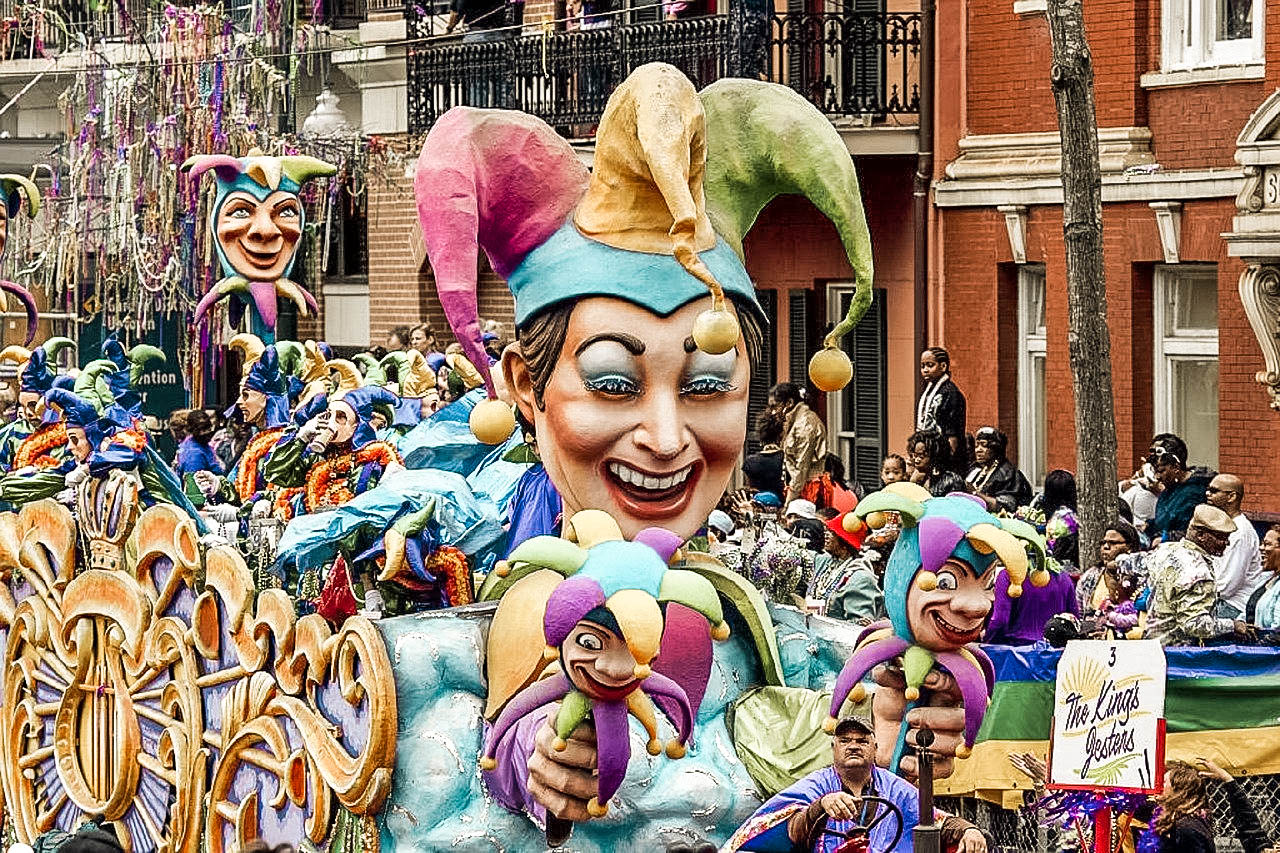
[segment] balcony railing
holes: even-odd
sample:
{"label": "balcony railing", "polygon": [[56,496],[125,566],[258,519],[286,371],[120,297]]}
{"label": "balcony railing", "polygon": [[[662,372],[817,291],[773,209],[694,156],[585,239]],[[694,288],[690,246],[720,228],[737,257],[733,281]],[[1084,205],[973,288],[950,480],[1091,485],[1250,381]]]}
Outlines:
{"label": "balcony railing", "polygon": [[[881,120],[892,114],[918,114],[919,14],[854,12],[751,15],[735,9],[729,13],[679,20],[630,23],[619,17],[607,28],[515,35],[513,31],[489,31],[466,38],[432,38],[410,46],[408,60],[410,131],[425,132],[443,112],[455,105],[512,108],[535,114],[568,136],[591,135],[611,91],[634,67],[661,60],[681,68],[699,88],[726,76],[762,78],[790,86],[829,115]],[[425,35],[431,23],[425,13],[416,18],[409,5],[410,33]]]}

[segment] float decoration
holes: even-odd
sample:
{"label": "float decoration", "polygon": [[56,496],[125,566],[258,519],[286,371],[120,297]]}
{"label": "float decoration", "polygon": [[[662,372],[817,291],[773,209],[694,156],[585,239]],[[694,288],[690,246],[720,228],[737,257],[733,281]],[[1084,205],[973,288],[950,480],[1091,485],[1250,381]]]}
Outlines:
{"label": "float decoration", "polygon": [[396,740],[396,695],[386,648],[372,622],[352,617],[335,634],[320,616],[295,617],[290,600],[279,589],[255,593],[251,575],[238,551],[225,545],[202,549],[193,522],[174,506],[159,504],[138,515],[137,481],[120,471],[79,485],[80,526],[64,506],[46,499],[0,516],[0,624],[4,641],[3,703],[0,707],[0,769],[5,809],[19,840],[28,843],[49,828],[73,829],[85,813],[102,813],[134,853],[236,851],[262,831],[278,840],[322,842],[339,820],[371,821],[389,792]]}
{"label": "float decoration", "polygon": [[308,291],[287,278],[292,269],[304,226],[304,208],[299,195],[303,183],[314,177],[328,177],[337,173],[337,167],[307,155],[267,156],[255,147],[242,159],[223,154],[192,156],[181,167],[195,179],[207,171],[215,172],[216,192],[212,208],[210,226],[224,277],[203,296],[195,308],[194,323],[199,324],[213,304],[225,298],[230,298],[228,319],[232,326],[239,326],[247,304],[252,303],[267,333],[274,334],[278,312],[277,298],[290,299],[302,314],[318,312],[317,302]]}
{"label": "float decoration", "polygon": [[[675,556],[679,538],[658,528],[644,531],[633,542],[622,541],[615,524],[602,535],[615,537],[582,547],[553,536],[536,537],[521,544],[510,556],[513,561],[567,575],[551,592],[542,615],[545,660],[561,659],[561,671],[530,685],[510,700],[491,728],[481,765],[482,769],[495,770],[497,745],[511,728],[523,718],[548,702],[561,701],[554,725],[557,735],[552,748],[564,751],[567,739],[589,715],[594,719],[599,757],[598,795],[587,804],[592,816],[605,816],[608,802],[621,784],[631,755],[627,715],[639,719],[649,735],[648,752],[656,756],[664,750],[657,737],[655,703],[676,725],[676,737],[664,747],[668,758],[682,758],[694,723],[694,707],[683,685],[652,670],[664,633],[663,604],[679,603],[702,615],[711,626],[714,639],[726,640],[729,633],[714,587],[694,571],[668,567],[668,561]],[[606,674],[596,667],[611,646],[626,646],[630,670],[620,677],[616,663]],[[596,523],[593,512],[577,514],[572,521]],[[694,687],[700,700],[706,683]]]}
{"label": "float decoration", "polygon": [[[35,217],[40,209],[41,195],[33,181],[20,175],[10,174],[0,174],[0,213],[3,217],[3,227],[0,231],[0,259],[2,259],[8,242],[8,223],[25,207],[29,217]],[[11,281],[0,279],[0,311],[9,311],[8,297],[13,296],[21,303],[26,315],[27,325],[24,344],[29,346],[35,337],[38,312],[33,296],[27,289]]]}
{"label": "float decoration", "polygon": [[743,259],[743,240],[765,206],[779,194],[805,195],[835,226],[855,276],[855,291],[846,315],[824,339],[823,347],[811,360],[809,372],[816,386],[823,391],[838,391],[852,379],[852,364],[839,346],[841,338],[855,327],[872,301],[873,260],[871,241],[855,167],[843,140],[828,118],[802,96],[785,85],[741,79],[724,79],[710,85],[701,92],[707,123],[706,190],[708,211],[716,230]]}
{"label": "float decoration", "polygon": [[[1043,541],[1017,524],[1010,531],[968,494],[934,498],[920,486],[899,482],[864,498],[852,512],[864,520],[876,513],[896,512],[901,517],[902,531],[887,564],[883,588],[890,620],[873,624],[861,633],[854,652],[837,677],[825,728],[832,732],[846,700],[861,701],[867,693],[859,681],[878,664],[901,658],[909,710],[916,704],[927,675],[939,665],[954,677],[963,697],[965,712],[964,742],[956,754],[963,758],[973,746],[994,685],[994,671],[990,661],[978,645],[986,616],[974,627],[950,624],[940,615],[950,592],[965,584],[984,584],[998,565],[1010,576],[1009,595],[1018,598],[1029,567],[1028,546],[1043,556]],[[905,747],[905,717],[890,767],[895,769]]]}

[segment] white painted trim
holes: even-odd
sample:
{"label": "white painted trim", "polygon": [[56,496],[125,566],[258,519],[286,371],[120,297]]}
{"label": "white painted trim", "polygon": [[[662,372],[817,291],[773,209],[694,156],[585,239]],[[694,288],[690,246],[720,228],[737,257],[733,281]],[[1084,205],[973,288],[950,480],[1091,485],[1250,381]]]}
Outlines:
{"label": "white painted trim", "polygon": [[1251,63],[1250,64],[1222,66],[1182,70],[1148,72],[1140,76],[1140,84],[1144,89],[1148,89],[1213,84],[1228,82],[1257,80],[1265,78],[1265,63]]}
{"label": "white painted trim", "polygon": [[997,208],[998,212],[1004,215],[1012,259],[1016,264],[1026,264],[1026,243],[1027,207],[1020,205],[1002,205]]}
{"label": "white painted trim", "polygon": [[[1195,199],[1237,197],[1245,178],[1241,169],[1207,169],[1133,174],[1104,175],[1102,181],[1102,199],[1104,203],[1176,201]],[[1060,177],[1040,177],[1027,179],[976,180],[945,180],[934,183],[934,204],[941,208],[968,207],[998,207],[1002,205],[1062,205],[1063,199]]]}
{"label": "white painted trim", "polygon": [[1044,327],[1032,328],[1029,313],[1032,291],[1039,289],[1042,301],[1046,296],[1046,277],[1044,264],[1020,265],[1018,270],[1017,305],[1018,327],[1018,382],[1017,397],[1018,419],[1018,466],[1037,488],[1042,484],[1045,472],[1042,468],[1039,451],[1046,438],[1046,426],[1032,406],[1035,382],[1034,363],[1037,358],[1047,358],[1047,339]]}
{"label": "white painted trim", "polygon": [[1180,255],[1181,213],[1182,204],[1178,202],[1161,201],[1148,204],[1155,213],[1157,228],[1161,242],[1165,264],[1176,264],[1180,262]]}
{"label": "white painted trim", "polygon": [[1043,14],[1047,12],[1047,0],[1014,0],[1013,7],[1013,11],[1015,15],[1020,15]]}
{"label": "white painted trim", "polygon": [[[1169,291],[1176,279],[1202,276],[1212,280],[1215,291],[1217,287],[1216,264],[1175,265],[1155,265],[1153,280],[1153,411],[1154,433],[1171,432],[1186,436],[1184,426],[1175,422],[1173,383],[1173,366],[1177,361],[1206,361],[1219,359],[1219,333],[1217,329],[1200,334],[1173,335],[1166,325],[1165,308],[1172,298]],[[1219,459],[1194,456],[1198,451],[1193,446],[1188,451],[1192,459],[1183,461],[1205,464],[1216,468]]]}

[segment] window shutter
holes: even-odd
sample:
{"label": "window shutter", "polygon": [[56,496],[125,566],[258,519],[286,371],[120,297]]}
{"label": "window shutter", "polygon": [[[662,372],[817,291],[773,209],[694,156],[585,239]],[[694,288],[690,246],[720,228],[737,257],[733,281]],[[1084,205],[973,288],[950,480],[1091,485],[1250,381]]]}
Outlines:
{"label": "window shutter", "polygon": [[[853,425],[855,436],[850,480],[857,480],[869,491],[878,490],[880,465],[886,451],[887,401],[886,362],[886,344],[887,332],[884,289],[876,289],[871,306],[851,334],[846,336],[842,345],[855,364],[855,377],[844,397],[846,423]],[[842,296],[841,311],[846,311],[852,293]]]}
{"label": "window shutter", "polygon": [[809,296],[811,291],[807,289],[789,290],[789,350],[788,355],[790,382],[803,386],[807,381],[808,360],[810,355],[809,344]]}
{"label": "window shutter", "polygon": [[757,290],[757,298],[768,320],[764,329],[762,357],[752,373],[749,390],[748,415],[748,428],[746,446],[746,454],[757,452],[761,446],[755,433],[755,420],[758,413],[766,407],[769,389],[776,383],[775,354],[776,350],[777,290]]}

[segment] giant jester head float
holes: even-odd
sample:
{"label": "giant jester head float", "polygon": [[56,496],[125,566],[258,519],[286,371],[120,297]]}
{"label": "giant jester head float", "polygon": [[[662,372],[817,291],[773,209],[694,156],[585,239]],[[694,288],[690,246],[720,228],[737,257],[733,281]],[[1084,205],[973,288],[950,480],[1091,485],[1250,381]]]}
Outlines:
{"label": "giant jester head float", "polygon": [[[25,198],[27,214],[34,217],[40,209],[40,192],[32,181],[20,175],[4,174],[0,176],[0,258],[3,258],[7,243],[9,221],[22,210]],[[34,300],[29,291],[12,281],[0,280],[0,311],[8,311],[8,296],[14,296],[22,305],[27,317],[27,326],[24,343],[29,346],[36,333],[37,311]]]}
{"label": "giant jester head float", "polygon": [[[913,708],[928,673],[937,665],[952,674],[963,696],[966,720],[963,746],[956,753],[963,758],[971,748],[987,706],[994,679],[992,664],[978,646],[994,604],[994,579],[999,569],[1010,575],[1009,596],[1020,597],[1030,569],[1030,582],[1041,587],[1049,581],[1042,538],[1027,524],[993,517],[975,496],[959,494],[936,498],[914,483],[895,483],[861,500],[846,524],[846,529],[866,520],[879,524],[887,511],[899,514],[903,528],[886,566],[884,590],[889,621],[868,626],[836,680],[827,727],[832,730],[847,697],[860,702],[866,693],[859,681],[876,665],[901,658],[906,684],[906,698]],[[891,768],[901,759],[906,730],[905,716]]]}
{"label": "giant jester head float", "polygon": [[[559,660],[559,671],[535,682],[516,695],[497,718],[487,740],[481,767],[494,770],[497,745],[512,726],[536,709],[552,701],[561,702],[554,724],[557,735],[552,748],[563,751],[572,732],[590,716],[594,723],[598,754],[598,791],[587,807],[595,817],[606,814],[608,801],[621,785],[631,756],[628,714],[637,717],[649,735],[648,750],[655,757],[664,750],[657,736],[655,705],[675,724],[677,736],[665,746],[668,757],[682,758],[695,718],[696,702],[705,690],[705,678],[686,685],[653,670],[664,636],[666,605],[676,602],[706,618],[716,639],[729,637],[719,598],[711,582],[694,571],[667,567],[682,539],[657,527],[642,531],[636,541],[621,541],[615,525],[609,525],[612,536],[585,548],[555,537],[536,537],[521,544],[509,557],[522,570],[549,569],[566,576],[550,593],[541,618],[546,660]],[[584,528],[595,519],[576,516],[572,522]]]}
{"label": "giant jester head float", "polygon": [[189,158],[181,167],[195,178],[212,169],[216,177],[216,192],[210,226],[224,277],[199,301],[194,318],[198,324],[215,302],[229,297],[229,322],[238,327],[248,302],[252,302],[266,333],[273,334],[278,313],[277,297],[291,299],[302,314],[317,312],[317,304],[310,293],[287,278],[292,268],[304,226],[304,210],[299,194],[303,183],[311,178],[335,175],[337,167],[308,156],[266,156],[254,148],[243,159],[224,155],[200,155]]}
{"label": "giant jester head float", "polygon": [[[652,63],[636,69],[612,94],[599,125],[593,170],[590,175],[567,143],[536,117],[514,112],[455,107],[437,121],[426,139],[414,176],[419,215],[442,306],[467,359],[480,370],[491,398],[496,397],[477,313],[477,253],[481,247],[514,294],[518,345],[505,349],[502,364],[506,385],[537,439],[538,453],[564,502],[565,516],[589,507],[610,513],[629,537],[654,524],[690,537],[704,521],[729,482],[745,437],[750,358],[758,352],[764,318],[743,261],[742,241],[764,205],[781,193],[803,193],[836,224],[857,281],[857,298],[830,344],[866,310],[871,294],[871,247],[853,163],[837,131],[813,106],[787,87],[749,80],[723,80],[698,93],[679,69]],[[515,427],[509,406],[493,398],[474,408],[471,427],[485,441],[504,441]]]}

